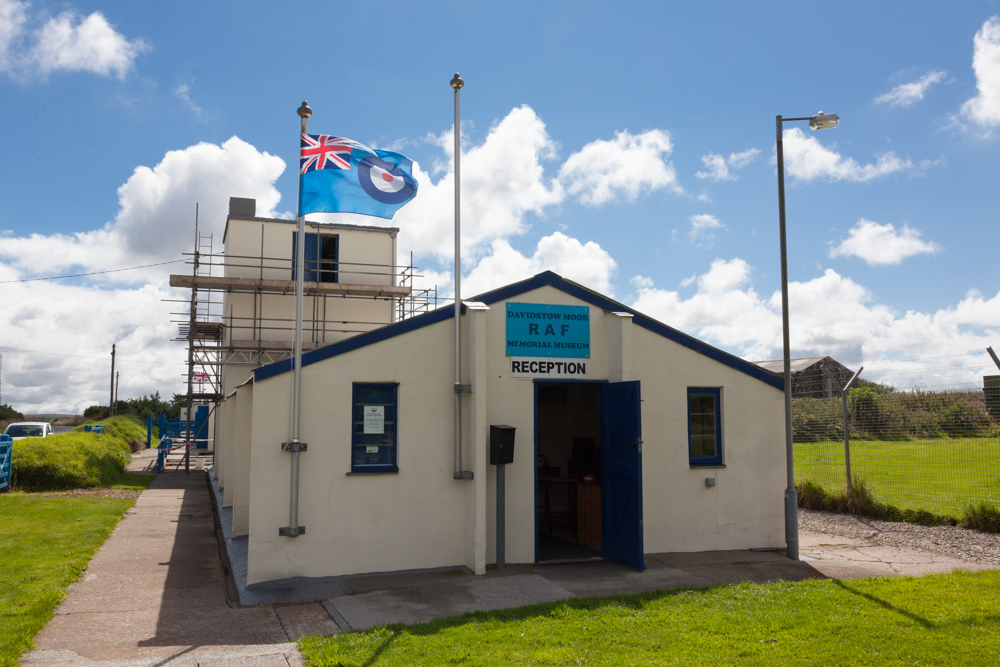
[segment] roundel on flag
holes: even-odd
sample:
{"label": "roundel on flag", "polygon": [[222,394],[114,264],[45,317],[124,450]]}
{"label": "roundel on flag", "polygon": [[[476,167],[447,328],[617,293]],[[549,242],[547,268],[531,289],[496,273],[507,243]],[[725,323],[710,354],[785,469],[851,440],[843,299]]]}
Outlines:
{"label": "roundel on flag", "polygon": [[416,182],[398,166],[374,156],[367,156],[361,160],[358,166],[359,181],[365,192],[374,199],[385,204],[403,204],[416,194]]}

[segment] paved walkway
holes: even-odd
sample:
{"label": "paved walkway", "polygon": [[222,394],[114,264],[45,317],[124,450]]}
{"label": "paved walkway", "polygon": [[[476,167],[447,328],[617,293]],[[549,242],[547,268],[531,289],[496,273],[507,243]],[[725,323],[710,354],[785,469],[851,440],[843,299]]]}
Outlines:
{"label": "paved walkway", "polygon": [[[413,623],[474,610],[496,609],[581,596],[597,596],[675,587],[698,587],[747,581],[799,580],[824,576],[845,579],[873,576],[914,575],[977,568],[949,558],[813,533],[800,535],[801,562],[793,562],[774,552],[735,552],[647,555],[645,573],[604,561],[558,565],[516,565],[475,578],[462,569],[294,581],[250,589],[230,583],[231,593],[256,606],[232,607],[227,603],[227,583],[216,536],[211,493],[205,473],[192,468],[189,476],[175,469],[159,475],[96,555],[46,628],[35,639],[36,649],[25,656],[21,664],[30,667],[70,666],[285,667],[303,664],[294,641],[305,634],[328,634],[393,622]],[[241,572],[239,541],[228,540],[237,585]],[[150,468],[156,456],[144,451],[134,458],[131,469]]]}

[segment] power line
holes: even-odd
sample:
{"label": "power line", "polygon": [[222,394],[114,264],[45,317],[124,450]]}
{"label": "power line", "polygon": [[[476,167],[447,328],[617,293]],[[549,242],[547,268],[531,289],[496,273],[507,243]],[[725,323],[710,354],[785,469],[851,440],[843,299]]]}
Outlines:
{"label": "power line", "polygon": [[[77,355],[70,355],[50,352],[31,350],[0,346],[0,349],[28,353],[62,357],[102,361],[107,361],[107,357],[93,357]],[[167,364],[186,364],[186,362],[180,361],[151,361],[125,358],[120,361],[127,361],[137,363],[160,365]]]}
{"label": "power line", "polygon": [[59,276],[45,277],[0,281],[0,284],[50,280],[55,280],[96,275],[140,269],[187,261],[182,259],[168,261],[138,266],[77,274]]}

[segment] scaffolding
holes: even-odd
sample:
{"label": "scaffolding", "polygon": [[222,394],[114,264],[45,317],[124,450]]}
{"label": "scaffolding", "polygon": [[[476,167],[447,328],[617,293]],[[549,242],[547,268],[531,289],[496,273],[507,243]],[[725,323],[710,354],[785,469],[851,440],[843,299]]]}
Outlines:
{"label": "scaffolding", "polygon": [[[231,365],[256,367],[290,358],[293,354],[295,321],[284,308],[277,307],[275,297],[294,297],[295,279],[277,279],[275,275],[294,276],[294,259],[278,257],[230,255],[214,252],[212,235],[196,231],[196,246],[187,263],[192,266],[191,274],[170,275],[170,286],[192,290],[187,311],[171,313],[178,328],[178,337],[172,340],[188,343],[188,391],[195,404],[216,403],[225,397],[223,369]],[[408,266],[370,264],[307,259],[304,291],[307,307],[303,312],[303,350],[309,351],[382,326],[428,312],[438,306],[437,288],[414,288],[414,281],[422,277],[416,271],[411,262]],[[384,318],[351,318],[344,304],[355,300],[387,302],[391,305]],[[233,304],[237,298],[242,299],[240,309]]]}

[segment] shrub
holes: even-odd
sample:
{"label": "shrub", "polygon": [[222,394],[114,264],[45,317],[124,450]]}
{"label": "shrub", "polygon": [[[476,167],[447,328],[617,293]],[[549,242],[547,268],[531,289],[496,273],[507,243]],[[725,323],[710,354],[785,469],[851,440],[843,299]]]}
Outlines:
{"label": "shrub", "polygon": [[[105,435],[111,435],[122,440],[127,443],[131,452],[135,452],[145,447],[147,433],[146,426],[135,417],[122,415],[105,419],[101,423]],[[75,430],[83,432],[83,425]],[[92,426],[96,422],[90,422]]]}
{"label": "shrub", "polygon": [[966,505],[963,511],[963,517],[960,523],[964,527],[985,532],[1000,533],[1000,507],[996,504],[985,501],[980,501],[977,503],[973,503]]}
{"label": "shrub", "polygon": [[12,466],[14,487],[28,491],[36,491],[109,486],[122,478],[125,468],[131,457],[127,441],[112,434],[101,435],[74,431],[43,438],[28,438],[14,442]]}
{"label": "shrub", "polygon": [[830,494],[819,484],[809,479],[796,484],[799,506],[807,509],[845,513],[888,521],[903,521],[927,526],[942,525],[954,525],[958,523],[954,518],[935,514],[925,510],[901,509],[889,504],[879,501],[871,490],[865,478],[861,476],[854,476],[850,490]]}
{"label": "shrub", "polygon": [[0,421],[24,421],[24,416],[21,412],[17,411],[7,404],[2,404],[0,407]]}
{"label": "shrub", "polygon": [[83,416],[89,419],[103,419],[107,417],[109,413],[109,409],[107,406],[93,405],[95,406],[90,406],[84,410]]}

